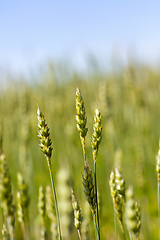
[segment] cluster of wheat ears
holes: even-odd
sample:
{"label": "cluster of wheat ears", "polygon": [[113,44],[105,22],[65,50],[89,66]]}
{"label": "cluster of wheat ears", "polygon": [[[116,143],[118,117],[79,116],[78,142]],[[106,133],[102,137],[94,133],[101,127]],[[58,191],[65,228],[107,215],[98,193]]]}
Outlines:
{"label": "cluster of wheat ears", "polygon": [[[30,224],[28,211],[29,207],[30,199],[28,187],[21,173],[17,173],[18,187],[17,197],[16,202],[13,198],[11,183],[7,161],[3,149],[3,132],[1,128],[0,149],[0,204],[2,211],[3,226],[2,231],[2,240],[8,239],[15,240],[15,220],[17,220],[20,224],[24,240],[32,239],[30,231]],[[84,170],[81,177],[85,195],[89,205],[93,217],[93,221],[95,228],[95,235],[98,240],[101,240],[101,231],[100,226],[101,221],[99,211],[96,165],[98,161],[97,157],[99,148],[102,138],[102,118],[99,109],[96,107],[95,111],[91,141],[94,170],[91,170],[86,154],[86,149],[85,140],[88,130],[86,126],[87,124],[84,101],[78,87],[76,93],[76,117],[75,117],[77,129],[79,133],[83,151],[84,161]],[[51,186],[48,185],[45,190],[42,186],[39,187],[38,208],[41,219],[41,226],[40,235],[41,239],[48,239],[45,219],[45,215],[48,215],[50,222],[50,226],[51,238],[62,240],[61,227],[61,220],[59,216],[58,203],[56,195],[56,191],[53,178],[51,159],[53,149],[49,129],[43,114],[38,105],[37,109],[39,145],[47,160],[51,182]],[[139,239],[139,235],[141,226],[141,217],[140,208],[134,197],[133,189],[130,185],[127,189],[124,179],[122,177],[120,170],[117,166],[111,173],[109,183],[111,196],[113,200],[116,238],[118,239],[118,232],[120,228],[117,228],[117,223],[120,224],[122,233],[123,239]],[[74,215],[74,224],[76,228],[79,239],[83,239],[81,232],[81,228],[85,219],[83,218],[80,205],[74,190],[74,186],[71,187],[70,193]],[[160,212],[159,188],[160,190],[160,149],[157,156],[157,162],[158,190],[158,208]]]}

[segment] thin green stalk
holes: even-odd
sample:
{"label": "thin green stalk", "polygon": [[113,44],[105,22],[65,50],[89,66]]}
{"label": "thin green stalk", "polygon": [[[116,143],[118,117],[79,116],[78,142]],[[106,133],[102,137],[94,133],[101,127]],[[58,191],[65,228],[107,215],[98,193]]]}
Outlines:
{"label": "thin green stalk", "polygon": [[117,229],[117,215],[115,207],[114,209],[114,223],[116,236],[116,240],[118,238]]}
{"label": "thin green stalk", "polygon": [[97,240],[100,240],[100,237],[97,224],[96,220],[96,216],[94,215],[93,214],[95,228],[96,230]]}
{"label": "thin green stalk", "polygon": [[96,172],[96,159],[94,162],[94,176],[95,190],[96,204],[96,210],[97,222],[98,228],[99,236],[100,238],[100,230],[99,217],[98,204],[97,191],[97,187]]}
{"label": "thin green stalk", "polygon": [[126,240],[125,231],[123,232],[124,240]]}
{"label": "thin green stalk", "polygon": [[132,237],[130,229],[129,232],[130,240],[132,240]]}
{"label": "thin green stalk", "polygon": [[60,222],[58,208],[57,200],[56,195],[54,184],[52,172],[51,167],[49,168],[51,181],[53,193],[54,196],[55,206],[56,213],[58,226],[59,238],[59,240],[62,240],[61,231]]}

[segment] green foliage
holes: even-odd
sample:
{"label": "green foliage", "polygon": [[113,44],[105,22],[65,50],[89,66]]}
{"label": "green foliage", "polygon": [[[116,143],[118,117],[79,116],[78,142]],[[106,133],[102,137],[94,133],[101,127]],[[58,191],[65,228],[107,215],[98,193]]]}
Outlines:
{"label": "green foliage", "polygon": [[[18,187],[17,180],[17,171],[22,172],[28,185],[30,200],[29,210],[30,222],[30,231],[33,239],[38,239],[37,234],[41,225],[37,207],[38,189],[41,184],[44,188],[49,183],[49,179],[47,165],[43,155],[39,149],[37,133],[38,128],[36,116],[37,102],[45,116],[50,127],[50,134],[44,143],[50,148],[49,154],[51,154],[51,142],[47,140],[52,139],[52,166],[53,176],[55,176],[59,169],[63,167],[69,168],[70,172],[82,210],[82,215],[85,216],[83,212],[85,199],[81,182],[81,176],[83,172],[83,159],[79,137],[75,124],[75,93],[76,89],[75,78],[83,95],[85,107],[80,110],[87,113],[87,129],[85,114],[83,126],[85,130],[83,137],[87,134],[85,144],[89,166],[92,166],[92,153],[90,149],[94,111],[97,105],[102,117],[103,137],[97,158],[97,174],[98,188],[101,198],[101,212],[100,217],[101,235],[101,239],[112,239],[114,235],[114,224],[113,205],[108,182],[111,171],[114,167],[115,154],[119,148],[122,153],[121,166],[121,170],[126,183],[126,188],[130,183],[132,185],[138,202],[141,207],[141,231],[138,239],[157,239],[158,234],[157,205],[156,187],[157,182],[155,169],[160,129],[159,124],[160,118],[159,95],[159,86],[160,73],[149,68],[130,65],[124,69],[121,73],[115,73],[108,75],[89,74],[85,77],[79,74],[75,75],[67,82],[59,83],[53,70],[51,70],[44,75],[43,81],[32,84],[26,83],[25,81],[13,83],[10,80],[3,91],[1,88],[0,103],[0,118],[3,128],[3,150],[6,156],[13,192],[13,198],[15,202]],[[72,226],[70,239],[77,239],[76,229]],[[16,224],[16,239],[22,239],[22,233]],[[89,239],[96,239],[90,228]],[[47,218],[46,220],[46,231],[49,232],[50,224],[47,225]],[[3,226],[2,219],[0,219],[0,229]]]}

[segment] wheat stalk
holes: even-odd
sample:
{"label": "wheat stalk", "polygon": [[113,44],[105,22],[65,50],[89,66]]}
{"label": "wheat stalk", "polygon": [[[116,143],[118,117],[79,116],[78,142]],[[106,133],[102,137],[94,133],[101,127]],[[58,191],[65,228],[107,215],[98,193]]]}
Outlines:
{"label": "wheat stalk", "polygon": [[48,126],[46,123],[44,116],[38,106],[37,112],[38,124],[39,132],[38,130],[38,135],[40,143],[39,146],[40,144],[41,151],[45,154],[47,161],[50,174],[51,181],[53,192],[55,204],[56,213],[58,226],[58,232],[59,238],[60,240],[62,239],[61,235],[61,231],[59,215],[57,199],[56,194],[53,178],[51,164],[51,157],[52,153],[51,140],[49,136],[50,135]]}

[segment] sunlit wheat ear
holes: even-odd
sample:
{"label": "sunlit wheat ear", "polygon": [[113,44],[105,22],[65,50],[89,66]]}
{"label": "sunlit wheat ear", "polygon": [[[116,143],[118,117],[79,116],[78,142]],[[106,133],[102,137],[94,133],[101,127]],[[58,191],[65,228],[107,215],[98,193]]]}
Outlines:
{"label": "sunlit wheat ear", "polygon": [[138,237],[140,232],[141,226],[141,216],[140,207],[136,201],[135,206],[136,215],[137,223],[137,237]]}
{"label": "sunlit wheat ear", "polygon": [[121,174],[118,169],[119,168],[115,168],[115,178],[116,188],[118,192],[118,194],[119,194],[121,198],[124,202],[125,204],[125,197],[126,199],[125,194],[125,189],[126,191],[125,187],[125,183],[124,179],[123,179]]}
{"label": "sunlit wheat ear", "polygon": [[50,186],[47,186],[46,189],[46,212],[50,220],[51,224],[50,230],[52,235],[53,240],[54,239],[58,239],[57,224],[56,219],[56,215],[53,196],[52,190]]}
{"label": "sunlit wheat ear", "polygon": [[92,138],[91,142],[92,148],[93,157],[94,161],[96,161],[98,152],[98,149],[101,142],[102,136],[102,119],[99,111],[98,108],[96,108],[94,118],[93,130],[92,134]]}
{"label": "sunlit wheat ear", "polygon": [[62,239],[61,234],[60,221],[59,217],[58,206],[56,194],[53,178],[52,170],[51,165],[51,157],[52,153],[51,140],[49,137],[50,134],[49,131],[48,125],[46,124],[44,116],[38,107],[37,111],[38,125],[39,130],[38,132],[38,136],[40,141],[40,145],[39,143],[42,152],[45,154],[47,161],[50,174],[51,181],[54,198],[56,213],[57,220],[58,226],[58,235],[60,240]]}
{"label": "sunlit wheat ear", "polygon": [[25,223],[24,214],[24,210],[22,204],[21,197],[19,192],[17,192],[17,212],[18,220],[21,225],[22,230],[24,239],[26,239],[26,234]]}
{"label": "sunlit wheat ear", "polygon": [[[118,192],[116,183],[116,179],[115,172],[112,171],[110,175],[110,180],[109,182],[111,195],[113,200],[114,208],[114,209],[116,213],[117,218],[119,221],[122,231],[123,232],[124,232],[123,219],[122,201],[122,199],[119,193]],[[115,225],[115,229],[116,231],[116,227]]]}
{"label": "sunlit wheat ear", "polygon": [[125,217],[126,224],[127,226],[130,234],[130,238],[133,239],[138,239],[139,234],[141,225],[140,214],[140,209],[136,202],[135,202],[133,194],[133,189],[130,187],[126,192],[126,200]]}
{"label": "sunlit wheat ear", "polygon": [[38,135],[40,143],[39,145],[41,149],[41,151],[45,154],[48,164],[49,169],[51,169],[51,161],[50,159],[52,154],[52,150],[53,148],[51,146],[52,143],[50,138],[49,137],[50,135],[48,126],[45,120],[44,116],[40,110],[38,106],[37,112],[38,124],[39,132],[38,130]]}
{"label": "sunlit wheat ear", "polygon": [[45,194],[44,190],[42,186],[40,186],[39,189],[38,205],[38,209],[41,216],[42,221],[43,225],[45,221],[44,222],[45,216],[45,204],[46,206],[45,198]]}
{"label": "sunlit wheat ear", "polygon": [[9,233],[11,240],[15,239],[15,216],[14,211],[15,213],[15,208],[13,204],[13,198],[11,185],[10,180],[9,172],[6,159],[4,154],[2,153],[0,156],[0,195],[1,205],[3,209],[3,213],[4,215],[8,233]]}
{"label": "sunlit wheat ear", "polygon": [[17,210],[18,220],[19,222],[24,224],[24,213],[21,200],[20,195],[19,191],[18,193],[17,191]]}
{"label": "sunlit wheat ear", "polygon": [[45,239],[43,240],[47,239],[46,236],[45,220],[46,204],[45,198],[45,194],[44,190],[42,186],[40,186],[39,189],[38,204],[38,208],[41,218],[42,223],[41,230],[41,239]]}
{"label": "sunlit wheat ear", "polygon": [[77,124],[76,124],[78,132],[80,133],[80,137],[82,145],[84,156],[84,160],[86,163],[86,158],[85,141],[85,137],[87,133],[88,129],[87,127],[86,129],[87,119],[85,115],[85,111],[84,102],[80,91],[78,87],[77,86],[76,95],[76,117],[75,117]]}
{"label": "sunlit wheat ear", "polygon": [[72,204],[74,212],[74,224],[77,229],[78,233],[79,239],[81,239],[81,226],[83,219],[81,213],[81,209],[79,205],[79,203],[73,192],[73,189],[72,192],[72,196],[71,194],[72,198]]}
{"label": "sunlit wheat ear", "polygon": [[30,199],[28,187],[26,183],[23,178],[22,174],[19,172],[17,174],[18,185],[19,193],[20,194],[22,207],[23,207],[26,211],[28,207],[30,202]]}

